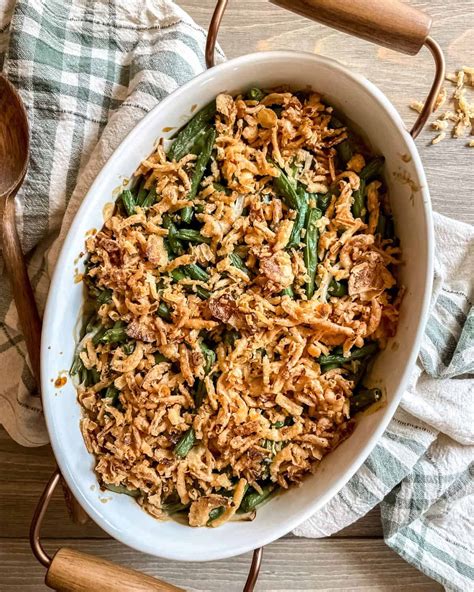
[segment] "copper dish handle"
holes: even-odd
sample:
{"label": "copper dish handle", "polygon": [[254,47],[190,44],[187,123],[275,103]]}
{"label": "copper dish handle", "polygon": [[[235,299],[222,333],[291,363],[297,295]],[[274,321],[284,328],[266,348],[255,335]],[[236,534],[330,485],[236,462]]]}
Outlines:
{"label": "copper dish handle", "polygon": [[[45,580],[46,585],[58,592],[111,592],[164,592],[185,592],[183,589],[131,569],[125,568],[103,559],[67,548],[60,548],[51,558],[46,551],[41,542],[40,531],[42,522],[54,491],[62,479],[58,468],[56,469],[45,488],[35,510],[30,529],[30,544],[33,552],[38,561],[47,568]],[[262,553],[262,549],[256,549],[253,554],[252,562],[243,592],[253,592],[260,568]]]}
{"label": "copper dish handle", "polygon": [[[429,36],[431,25],[431,17],[420,11],[397,0],[269,0],[274,4],[339,30],[407,54],[416,55],[424,45],[431,51],[435,64],[435,77],[422,110],[410,131],[411,137],[416,138],[422,130],[433,110],[445,76],[445,60],[441,49],[437,42]],[[206,46],[206,62],[208,69],[214,65],[215,48],[219,28],[229,0],[218,0],[209,27]]]}

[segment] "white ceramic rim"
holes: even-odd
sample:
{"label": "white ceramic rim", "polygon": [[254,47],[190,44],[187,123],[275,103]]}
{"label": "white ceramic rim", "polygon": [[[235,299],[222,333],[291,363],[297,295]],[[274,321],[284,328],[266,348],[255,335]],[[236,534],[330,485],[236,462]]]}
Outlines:
{"label": "white ceramic rim", "polygon": [[[351,71],[335,60],[306,52],[280,50],[248,54],[228,61],[206,71],[179,88],[161,102],[134,127],[114,152],[94,181],[77,213],[62,247],[52,278],[43,320],[41,362],[42,392],[48,392],[48,368],[46,364],[46,345],[55,341],[55,337],[50,331],[51,319],[61,304],[63,295],[53,289],[70,254],[69,242],[80,226],[80,221],[94,205],[94,201],[89,199],[89,194],[94,194],[102,182],[109,174],[113,160],[124,152],[126,144],[139,136],[153,116],[154,111],[172,103],[176,96],[184,94],[199,80],[201,84],[237,66],[242,66],[252,62],[262,65],[281,60],[313,60],[340,72],[360,86],[375,99],[395,125],[407,145],[421,185],[427,237],[427,264],[424,285],[424,295],[418,327],[412,350],[399,382],[399,387],[378,427],[369,439],[357,459],[353,461],[344,474],[329,490],[304,509],[282,520],[272,533],[242,544],[223,549],[209,558],[204,556],[197,557],[194,561],[217,560],[239,555],[270,543],[291,531],[334,497],[351,478],[365,461],[392,418],[405,391],[418,354],[428,314],[431,295],[434,255],[434,235],[431,205],[427,181],[417,148],[402,119],[387,97],[372,83],[361,75]],[[156,549],[146,541],[120,531],[102,517],[90,503],[74,479],[74,465],[62,454],[61,442],[55,433],[51,411],[52,399],[43,396],[44,413],[52,447],[60,470],[74,496],[88,514],[104,531],[117,540],[139,551],[156,556]],[[177,552],[160,552],[160,557],[175,560],[189,560]]]}

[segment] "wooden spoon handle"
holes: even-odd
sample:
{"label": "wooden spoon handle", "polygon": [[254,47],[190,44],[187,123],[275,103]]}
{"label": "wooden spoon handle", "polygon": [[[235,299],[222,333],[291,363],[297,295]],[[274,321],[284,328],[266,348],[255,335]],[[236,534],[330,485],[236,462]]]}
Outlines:
{"label": "wooden spoon handle", "polygon": [[184,592],[183,589],[132,570],[112,563],[100,558],[82,553],[68,548],[61,548],[55,555],[47,572],[45,581],[48,586],[59,592]]}
{"label": "wooden spoon handle", "polygon": [[[15,212],[15,203],[14,196],[10,195],[5,198],[1,212],[2,252],[8,276],[10,280],[12,291],[34,378],[40,393],[40,354],[41,332],[41,321],[27,269],[16,227]],[[88,520],[88,516],[74,498],[66,486],[64,488],[64,494],[67,508],[73,522],[77,524],[85,524]]]}
{"label": "wooden spoon handle", "polygon": [[5,198],[1,215],[2,247],[2,252],[7,272],[10,280],[13,296],[16,306],[21,327],[25,340],[32,372],[39,389],[40,385],[40,357],[41,323],[32,287],[29,278],[16,227],[15,216],[15,207],[14,196],[9,195]]}
{"label": "wooden spoon handle", "polygon": [[430,16],[398,0],[269,0],[274,4],[339,30],[392,49],[405,53],[413,55],[419,52],[429,34],[432,20]]}

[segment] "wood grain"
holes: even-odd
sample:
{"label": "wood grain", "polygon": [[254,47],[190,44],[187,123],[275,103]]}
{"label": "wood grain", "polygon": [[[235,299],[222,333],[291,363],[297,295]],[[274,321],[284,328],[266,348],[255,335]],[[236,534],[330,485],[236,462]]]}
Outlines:
{"label": "wood grain", "polygon": [[33,375],[38,386],[40,379],[40,355],[41,323],[32,287],[29,278],[25,260],[22,253],[20,241],[17,233],[15,217],[15,202],[14,194],[5,197],[0,207],[0,215],[2,242],[2,256],[10,282],[12,292],[26,346]]}
{"label": "wood grain", "polygon": [[[261,592],[306,592],[310,591],[367,592],[440,592],[442,587],[434,583],[391,551],[380,539],[337,540],[332,539],[316,540],[283,538],[265,548],[261,572],[256,591]],[[185,563],[156,559],[136,552],[114,541],[81,540],[75,541],[52,539],[46,546],[52,551],[65,544],[86,553],[106,559],[170,582],[191,592],[241,592],[251,560],[251,553],[225,560],[202,563]],[[0,572],[0,589],[4,592],[44,592],[48,590],[43,583],[45,569],[33,560],[26,540],[0,541],[0,562],[3,568]]]}
{"label": "wood grain", "polygon": [[27,114],[21,99],[13,85],[0,74],[0,233],[2,248],[2,256],[9,279],[27,349],[32,372],[38,386],[40,382],[40,349],[41,323],[32,287],[29,278],[16,226],[15,196],[25,176],[29,159],[29,135]]}
{"label": "wood grain", "polygon": [[184,592],[183,589],[156,579],[148,575],[132,570],[90,554],[63,547],[56,552],[46,575],[45,584],[58,592],[113,592]]}
{"label": "wood grain", "polygon": [[382,2],[374,0],[309,0],[269,0],[274,4],[338,30],[401,52],[414,55],[420,50],[429,33],[431,26],[431,17],[427,14],[418,10],[406,3],[395,0],[386,0]]}

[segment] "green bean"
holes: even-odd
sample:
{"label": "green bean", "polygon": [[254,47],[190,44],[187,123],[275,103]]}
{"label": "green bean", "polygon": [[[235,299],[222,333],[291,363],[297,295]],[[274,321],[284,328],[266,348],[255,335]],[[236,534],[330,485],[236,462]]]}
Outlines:
{"label": "green bean", "polygon": [[282,296],[286,295],[292,297],[290,298],[294,298],[294,292],[292,287],[290,286],[288,287],[283,289],[280,294]]}
{"label": "green bean", "polygon": [[105,326],[100,325],[92,338],[93,345],[97,345],[100,341],[105,333],[106,333],[107,329]]}
{"label": "green bean", "polygon": [[359,189],[355,190],[353,194],[353,202],[351,210],[354,218],[360,218],[364,220],[366,215],[366,211],[365,194],[366,184],[364,179],[360,176],[360,182]]}
{"label": "green bean", "polygon": [[[201,342],[200,347],[205,359],[204,371],[206,375],[210,374],[213,366],[216,360],[216,353],[211,349],[203,342]],[[206,386],[204,380],[198,380],[194,398],[196,410],[201,406],[204,399],[207,394]]]}
{"label": "green bean", "polygon": [[306,226],[305,244],[303,253],[306,270],[309,279],[306,285],[306,295],[308,299],[311,299],[314,293],[315,287],[315,282],[318,259],[317,249],[318,247],[318,230],[316,224],[317,220],[321,218],[321,211],[317,208],[311,208],[308,212]]}
{"label": "green bean", "polygon": [[194,213],[194,207],[192,206],[186,206],[180,210],[180,215],[183,222],[188,224],[192,221]]}
{"label": "green bean", "polygon": [[250,271],[244,263],[242,259],[239,255],[234,252],[229,255],[229,258],[232,265],[233,266],[240,270],[250,277],[251,276],[251,272]]}
{"label": "green bean", "polygon": [[308,209],[308,195],[302,187],[298,187],[297,191],[299,198],[299,205],[297,209],[297,214],[295,219],[293,225],[289,240],[287,246],[288,249],[294,248],[298,248],[300,243],[301,232],[304,227],[307,213]]}
{"label": "green bean", "polygon": [[358,363],[357,369],[353,375],[352,379],[354,383],[354,388],[358,387],[362,382],[367,371],[368,366],[373,358],[374,357],[369,355],[361,359]]}
{"label": "green bean", "polygon": [[134,215],[136,211],[136,203],[133,195],[130,190],[127,189],[122,192],[121,196],[122,202],[126,211],[127,215],[130,216]]}
{"label": "green bean", "polygon": [[182,459],[186,457],[189,452],[194,445],[196,440],[195,433],[193,428],[189,428],[181,437],[175,447],[174,450],[175,455]]}
{"label": "green bean", "polygon": [[89,379],[88,376],[88,372],[84,365],[81,367],[79,374],[80,381],[79,379],[80,384],[88,385],[87,384]]}
{"label": "green bean", "polygon": [[380,235],[385,238],[386,229],[387,219],[383,212],[379,212],[379,216],[378,218],[377,225],[375,233]]}
{"label": "green bean", "polygon": [[194,398],[195,408],[198,409],[202,404],[207,394],[207,391],[204,380],[198,380],[198,383],[196,388],[195,389],[194,394]]}
{"label": "green bean", "polygon": [[256,87],[250,89],[247,93],[246,97],[248,100],[252,100],[260,102],[265,96],[265,93],[260,89]]}
{"label": "green bean", "polygon": [[208,282],[210,275],[197,264],[189,264],[182,267],[187,276],[194,280],[199,281]]}
{"label": "green bean", "polygon": [[[352,158],[353,154],[353,148],[352,143],[349,138],[348,138],[336,145],[336,150],[341,161],[345,164]],[[343,122],[338,115],[335,115],[333,110],[330,123],[330,127],[334,129],[338,129],[347,126]]]}
{"label": "green bean", "polygon": [[322,364],[321,367],[321,373],[323,374],[332,369],[339,368],[341,367],[341,364],[338,362],[334,362],[332,363]]}
{"label": "green bean", "polygon": [[130,355],[132,354],[135,348],[136,344],[136,342],[132,340],[126,343],[122,346],[122,349],[125,354]]}
{"label": "green bean", "polygon": [[94,310],[91,315],[84,319],[82,326],[79,333],[79,340],[82,340],[84,338],[86,334],[90,333],[94,330],[93,327],[94,324],[97,319],[97,312],[98,311]]}
{"label": "green bean", "polygon": [[238,513],[247,513],[253,511],[256,507],[262,503],[273,493],[275,489],[275,485],[272,484],[262,488],[262,494],[258,493],[255,489],[251,488],[247,492],[242,501],[238,510]]}
{"label": "green bean", "polygon": [[394,239],[395,235],[394,228],[394,224],[392,216],[386,215],[382,212],[380,212],[376,230],[376,233],[380,234],[384,239]]}
{"label": "green bean", "polygon": [[102,291],[102,290],[98,288],[95,284],[93,280],[89,275],[85,274],[84,277],[83,282],[86,288],[88,298],[92,300],[97,300],[100,295]]}
{"label": "green bean", "polygon": [[360,182],[360,188],[354,192],[353,197],[352,213],[355,218],[360,218],[364,220],[367,212],[365,199],[366,185],[378,175],[380,174],[385,161],[384,157],[376,157],[365,166],[359,174]]}
{"label": "green bean", "polygon": [[171,515],[185,510],[189,507],[189,504],[183,504],[180,502],[175,502],[173,503],[166,503],[162,504],[161,509],[162,510]]}
{"label": "green bean", "polygon": [[[192,279],[197,279],[191,277],[191,274],[186,272],[185,267],[181,267],[183,268],[178,268],[172,271],[171,275],[176,282],[180,281],[187,278]],[[201,286],[197,285],[187,287],[194,291],[203,299],[210,299],[210,292],[206,289]],[[200,273],[195,270],[194,271],[195,274]]]}
{"label": "green bean", "polygon": [[202,138],[209,128],[208,123],[214,116],[216,111],[216,105],[214,100],[194,115],[194,116],[181,131],[177,134],[173,143],[168,152],[168,158],[171,160],[179,160],[188,154],[194,151],[195,146]]}
{"label": "green bean", "polygon": [[278,442],[267,439],[263,442],[262,446],[271,453],[271,457],[266,459],[271,461],[271,459],[282,449],[283,445],[283,442]]}
{"label": "green bean", "polygon": [[350,361],[361,359],[376,352],[378,349],[378,345],[376,342],[372,342],[360,348],[354,349],[347,358],[343,356],[341,348],[335,348],[336,353],[320,356],[318,360],[320,365],[325,365],[331,363],[337,363],[344,364]]}
{"label": "green bean", "polygon": [[142,492],[138,489],[129,489],[126,487],[121,485],[117,485],[109,484],[104,483],[104,487],[109,490],[116,493],[121,494],[125,494],[132,497],[137,498],[141,496]]}
{"label": "green bean", "polygon": [[127,340],[128,336],[125,328],[122,323],[118,322],[117,321],[111,329],[107,329],[103,335],[99,339],[98,343],[121,343]]}
{"label": "green bean", "polygon": [[216,136],[216,132],[214,128],[210,128],[203,140],[202,148],[195,163],[194,170],[191,182],[191,188],[188,197],[191,200],[195,198],[201,181],[211,156],[212,150],[214,146]]}
{"label": "green bean", "polygon": [[79,352],[76,352],[74,356],[72,364],[70,368],[69,373],[72,377],[78,374],[80,370],[84,367],[83,363],[80,357]]}
{"label": "green bean", "polygon": [[201,299],[205,300],[209,299],[211,295],[210,291],[206,289],[201,286],[196,285],[192,287],[196,293]]}
{"label": "green bean", "polygon": [[226,330],[223,336],[223,340],[224,344],[230,346],[230,347],[234,347],[235,343],[240,337],[240,335],[238,331],[234,329],[230,329],[232,330]]}
{"label": "green bean", "polygon": [[333,195],[329,192],[325,193],[327,194],[318,194],[317,203],[318,208],[324,213],[327,209],[330,203],[332,196]]}
{"label": "green bean", "polygon": [[95,333],[103,327],[100,323],[99,318],[97,314],[97,312],[94,312],[89,319],[85,327],[85,331],[84,335],[90,333]]}
{"label": "green bean", "polygon": [[156,312],[157,312],[158,316],[167,321],[171,321],[172,320],[171,311],[170,307],[164,302],[160,302]]}
{"label": "green bean", "polygon": [[374,403],[380,401],[382,397],[382,391],[377,388],[361,388],[351,397],[350,402],[350,411],[351,415],[356,413],[370,406]]}
{"label": "green bean", "polygon": [[211,522],[215,520],[218,518],[224,513],[225,509],[223,506],[218,506],[220,507],[214,508],[209,512],[209,517],[207,522],[207,526],[209,526]]}
{"label": "green bean", "polygon": [[272,423],[272,427],[279,428],[292,425],[294,424],[294,420],[293,417],[287,415],[283,421],[278,421],[273,424]]}
{"label": "green bean", "polygon": [[383,156],[375,158],[366,165],[359,174],[359,177],[368,183],[381,173],[385,160]]}
{"label": "green bean", "polygon": [[86,261],[84,262],[85,274],[88,274],[93,268],[97,267],[97,263],[92,261],[90,253],[87,257]]}
{"label": "green bean", "polygon": [[92,368],[87,370],[85,383],[87,387],[92,386],[96,384],[100,381],[100,375],[97,369],[96,368]]}
{"label": "green bean", "polygon": [[206,375],[210,373],[214,364],[216,360],[216,353],[211,349],[203,342],[201,342],[200,345],[201,350],[204,356],[206,361],[204,369]]}
{"label": "green bean", "polygon": [[150,207],[155,203],[157,195],[156,187],[152,187],[147,194],[143,200],[139,205],[144,209],[146,209]]}
{"label": "green bean", "polygon": [[348,138],[337,145],[336,148],[337,153],[342,162],[346,165],[351,159],[353,155],[353,151],[352,144]]}
{"label": "green bean", "polygon": [[97,303],[101,305],[110,301],[112,297],[112,291],[108,289],[102,289],[97,297]]}
{"label": "green bean", "polygon": [[170,274],[174,281],[178,283],[182,280],[187,278],[186,274],[183,270],[183,268],[176,268],[170,272]]}
{"label": "green bean", "polygon": [[216,191],[225,193],[227,195],[231,195],[232,191],[232,190],[227,187],[226,187],[220,183],[215,182],[214,181],[213,186]]}
{"label": "green bean", "polygon": [[343,281],[338,281],[332,278],[328,288],[328,294],[331,296],[341,297],[347,295],[348,289],[347,282]]}
{"label": "green bean", "polygon": [[209,237],[204,237],[199,231],[191,229],[178,229],[175,234],[176,239],[193,243],[198,244],[207,243],[205,244],[210,244],[211,240]]}
{"label": "green bean", "polygon": [[[201,151],[196,161],[191,182],[191,188],[187,197],[190,200],[194,200],[197,194],[199,186],[210,159],[216,136],[216,132],[214,128],[211,128],[204,137]],[[181,210],[181,217],[184,223],[188,223],[191,221],[193,212],[192,206],[187,206]]]}
{"label": "green bean", "polygon": [[245,259],[248,256],[250,248],[248,245],[237,245],[234,249],[234,253],[238,255],[241,259]]}
{"label": "green bean", "polygon": [[155,364],[158,364],[164,362],[169,362],[169,359],[165,356],[159,352],[155,352],[154,357]]}
{"label": "green bean", "polygon": [[172,254],[179,256],[183,254],[184,252],[183,246],[176,236],[177,232],[177,229],[170,216],[167,213],[163,218],[163,227],[168,230],[167,243]]}
{"label": "green bean", "polygon": [[111,405],[114,406],[116,405],[119,399],[120,392],[114,385],[110,385],[105,391],[104,396],[104,398],[110,398],[111,400]]}
{"label": "green bean", "polygon": [[140,181],[138,191],[136,195],[136,204],[140,206],[141,206],[146,197],[148,193],[148,191],[145,187],[145,186],[147,179],[143,176]]}
{"label": "green bean", "polygon": [[298,210],[300,205],[301,199],[296,190],[296,188],[293,180],[288,177],[285,172],[279,169],[280,173],[279,176],[274,179],[274,187],[277,194],[281,196],[288,207],[292,209]]}

